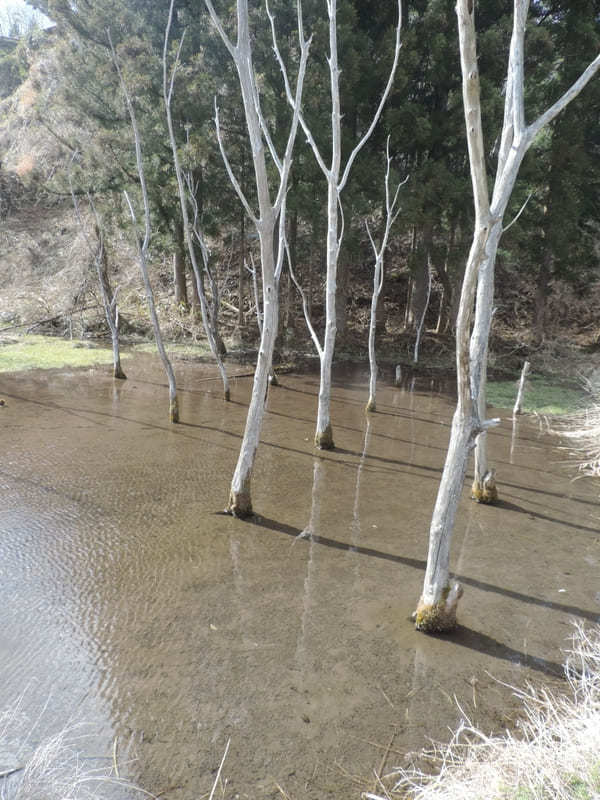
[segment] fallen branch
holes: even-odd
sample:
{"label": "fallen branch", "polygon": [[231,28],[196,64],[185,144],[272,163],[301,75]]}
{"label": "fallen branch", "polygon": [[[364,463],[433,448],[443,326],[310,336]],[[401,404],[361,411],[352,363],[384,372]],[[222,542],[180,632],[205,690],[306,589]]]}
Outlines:
{"label": "fallen branch", "polygon": [[222,305],[234,312],[234,313],[239,314],[239,308],[237,308],[232,304],[222,299],[221,301]]}
{"label": "fallen branch", "polygon": [[22,766],[18,766],[2,771],[0,771],[0,778],[4,778],[9,776],[12,774],[22,770],[26,767]]}
{"label": "fallen branch", "polygon": [[96,309],[102,307],[98,304],[93,304],[82,308],[78,308],[67,311],[60,312],[54,316],[31,323],[22,323],[0,328],[0,334],[6,331],[22,328],[27,328],[30,330],[38,326],[55,320],[67,316],[88,310]]}

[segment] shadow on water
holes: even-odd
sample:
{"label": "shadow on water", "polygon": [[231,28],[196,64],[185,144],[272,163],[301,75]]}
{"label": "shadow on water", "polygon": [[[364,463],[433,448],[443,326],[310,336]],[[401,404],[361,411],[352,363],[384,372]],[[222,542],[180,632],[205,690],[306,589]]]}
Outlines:
{"label": "shadow on water", "polygon": [[560,678],[564,677],[564,669],[562,665],[553,661],[543,658],[530,655],[508,646],[492,637],[459,624],[454,632],[446,638],[447,642],[478,652],[486,653],[495,659],[499,659],[518,664],[554,677]]}
{"label": "shadow on water", "polygon": [[[87,410],[51,402],[36,400],[8,392],[4,392],[5,397],[63,412],[92,424],[102,426],[108,425],[108,420],[118,420],[134,424],[144,429],[166,432],[179,436],[186,436],[182,431],[185,427],[200,430],[209,431],[242,441],[242,435],[224,428],[219,428],[203,423],[198,423],[182,420],[175,425],[171,424],[163,425],[117,414],[113,412],[105,412],[94,409]],[[407,462],[398,459],[369,455],[371,460],[401,467],[406,466],[416,469],[435,472],[441,475],[441,469]],[[261,439],[260,444],[267,447],[311,458],[315,455],[313,451],[302,450],[278,443]],[[319,458],[333,460],[337,463],[353,468],[357,466],[354,461],[347,461],[320,453]],[[352,450],[336,447],[331,453],[358,457],[362,454]],[[247,404],[233,401],[229,401],[231,405],[237,405],[247,409]],[[218,445],[223,449],[235,450],[224,445]],[[93,418],[97,416],[106,418],[100,421]],[[357,428],[347,428],[358,433]],[[197,437],[187,437],[202,442]],[[289,417],[297,421],[297,417]]]}
{"label": "shadow on water", "polygon": [[[395,405],[387,404],[383,404],[378,401],[376,414],[379,416],[385,416],[401,418],[413,418],[417,421],[427,424],[442,425],[448,426],[448,421],[444,418],[439,420],[430,418],[417,416],[413,410]],[[316,401],[318,396],[318,387],[313,391],[302,390],[283,383],[277,387],[277,391],[287,392],[306,395],[312,398]],[[364,410],[367,398],[359,400],[351,400],[346,397],[342,397],[338,395],[332,395],[332,402],[353,406],[358,410]],[[314,418],[306,418],[306,421],[314,425]],[[340,425],[336,423],[336,428],[345,429],[346,426]],[[347,427],[348,430],[356,430],[356,428]],[[410,396],[412,392],[405,392]]]}
{"label": "shadow on water", "polygon": [[[566,496],[564,492],[560,492],[552,491],[545,487],[533,487],[529,485],[521,485],[505,481],[503,481],[503,485],[518,490],[525,490],[532,493],[553,497],[558,499],[565,500]],[[569,494],[568,499],[573,502],[589,505],[597,509],[600,507],[597,499],[590,498],[586,498],[582,496],[573,496]]]}
{"label": "shadow on water", "polygon": [[[143,430],[153,430],[185,437],[186,434],[182,432],[182,428],[189,427],[197,429],[217,432],[237,439],[241,441],[241,435],[222,429],[201,424],[186,422],[162,425],[138,418],[120,415],[113,412],[106,412],[95,409],[82,409],[56,403],[37,400],[6,392],[4,396],[30,404],[41,406],[49,409],[59,411],[79,419],[89,424],[108,427],[110,420],[117,420],[138,426]],[[194,441],[201,442],[197,437],[187,436]],[[237,450],[233,448],[229,448],[225,445],[218,445],[224,449]],[[98,416],[105,418],[100,420],[94,418]]]}
{"label": "shadow on water", "polygon": [[[379,462],[400,466],[408,466],[422,470],[436,473],[437,476],[441,476],[442,469],[439,467],[435,467],[419,464],[411,463],[398,459],[368,454],[367,458]],[[344,455],[350,455],[360,459],[361,453],[353,450],[345,449],[347,448],[336,447],[334,452]]]}
{"label": "shadow on water", "polygon": [[[352,545],[345,542],[332,539],[316,534],[309,537],[305,536],[303,530],[255,514],[247,523],[263,528],[290,536],[297,540],[305,540],[310,537],[316,544],[329,548],[356,553],[363,556],[380,559],[416,569],[424,573],[427,563],[423,560],[411,558],[363,546]],[[462,583],[476,588],[486,592],[496,593],[523,603],[532,604],[578,617],[594,622],[600,621],[600,612],[595,612],[574,606],[546,600],[539,598],[486,582],[461,574],[455,574],[454,577]]]}
{"label": "shadow on water", "polygon": [[528,515],[529,519],[537,519],[548,522],[557,524],[577,531],[594,534],[596,536],[600,536],[600,527],[592,527],[576,523],[571,521],[550,516],[514,503],[500,499],[495,505],[498,509],[502,509]]}

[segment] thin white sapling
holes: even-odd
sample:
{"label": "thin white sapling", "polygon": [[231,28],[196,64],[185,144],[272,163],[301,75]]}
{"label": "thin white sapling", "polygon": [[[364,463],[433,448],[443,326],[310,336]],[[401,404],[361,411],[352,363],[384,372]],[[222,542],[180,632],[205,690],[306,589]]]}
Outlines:
{"label": "thin white sapling", "polygon": [[147,262],[147,256],[151,235],[151,224],[149,200],[142,157],[141,140],[132,99],[122,73],[110,33],[106,31],[112,55],[113,63],[117,72],[129,114],[134,138],[137,168],[143,202],[144,216],[144,239],[139,236],[137,229],[137,218],[134,207],[127,192],[123,193],[128,206],[132,220],[140,268],[142,275],[149,311],[153,327],[157,348],[167,376],[169,388],[169,418],[172,423],[179,423],[179,410],[175,375],[164,346],[152,288],[149,277]]}
{"label": "thin white sapling", "polygon": [[386,143],[385,201],[385,222],[383,234],[379,248],[376,246],[367,220],[365,222],[367,233],[372,247],[375,260],[371,306],[368,345],[370,370],[369,397],[366,407],[366,412],[376,412],[376,404],[377,367],[375,345],[375,340],[377,309],[379,299],[383,284],[384,274],[384,255],[388,244],[391,228],[400,211],[397,204],[400,189],[407,181],[408,177],[397,186],[394,196],[390,195],[390,174],[391,160],[389,150],[389,142],[390,138],[388,135]]}
{"label": "thin white sapling", "polygon": [[[232,481],[227,510],[233,515],[244,518],[252,515],[251,479],[264,413],[264,400],[268,386],[278,322],[279,286],[285,247],[286,197],[293,149],[298,128],[304,80],[310,44],[304,37],[301,5],[298,1],[298,30],[300,55],[293,110],[284,155],[279,157],[261,109],[260,95],[253,65],[247,0],[236,0],[237,39],[235,45],[230,39],[210,0],[205,0],[206,7],[219,34],[235,65],[240,85],[246,123],[252,154],[258,205],[258,214],[254,211],[232,169],[223,139],[219,118],[219,110],[215,98],[215,124],[219,146],[229,178],[246,212],[256,228],[259,237],[263,299],[263,322],[251,397],[242,444]],[[277,176],[275,180],[269,177],[266,152],[270,154]],[[273,33],[275,27],[271,16]]]}
{"label": "thin white sapling", "polygon": [[[171,110],[175,79],[180,61],[180,55],[183,42],[183,35],[179,43],[170,77],[168,73],[168,46],[175,0],[171,0],[163,47],[163,98],[177,183],[186,244],[192,267],[197,293],[200,303],[202,321],[211,352],[217,364],[222,379],[224,399],[228,401],[231,397],[227,374],[218,345],[217,315],[218,311],[218,290],[214,276],[209,263],[209,252],[200,227],[197,201],[190,176],[184,175],[178,153]],[[203,262],[203,269],[210,282],[213,304],[209,306],[198,261],[194,241],[198,244]],[[189,214],[188,204],[192,207],[192,221]]]}
{"label": "thin white sapling", "polygon": [[[329,22],[329,58],[331,117],[331,154],[329,167],[326,162],[291,90],[285,66],[273,34],[275,51],[283,75],[288,102],[299,116],[299,121],[316,160],[327,181],[327,255],[325,299],[325,331],[322,344],[312,325],[308,327],[320,360],[320,383],[315,441],[315,446],[321,449],[333,449],[334,443],[330,414],[331,375],[336,335],[336,297],[338,261],[343,235],[343,211],[341,201],[341,194],[348,181],[351,169],[357,156],[370,137],[380,117],[392,86],[399,58],[401,21],[402,17],[401,0],[398,0],[398,20],[395,39],[394,56],[387,83],[375,113],[367,130],[351,152],[344,168],[342,164],[342,116],[339,85],[340,71],[338,59],[337,24],[337,0],[326,0]],[[273,17],[269,14],[271,21],[274,33]]]}

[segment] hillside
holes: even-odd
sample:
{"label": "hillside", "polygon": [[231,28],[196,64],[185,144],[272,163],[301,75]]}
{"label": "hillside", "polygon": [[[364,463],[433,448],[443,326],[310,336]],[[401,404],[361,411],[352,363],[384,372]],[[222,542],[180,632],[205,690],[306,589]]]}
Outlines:
{"label": "hillside", "polygon": [[[117,122],[84,115],[76,105],[65,105],[65,97],[73,98],[64,73],[65,48],[71,47],[70,58],[80,57],[59,26],[28,40],[3,42],[0,62],[0,132],[0,317],[6,324],[27,326],[52,318],[44,330],[87,336],[105,332],[93,267],[94,231],[84,194],[91,190],[104,221],[111,283],[118,288],[124,318],[138,334],[149,335],[149,324],[122,189],[136,193],[131,136],[114,105]],[[530,354],[550,368],[564,360],[572,373],[573,347],[595,348],[599,332],[595,311],[600,295],[597,278],[600,249],[597,214],[586,206],[585,235],[564,268],[558,262],[574,233],[564,224],[565,241],[558,244],[551,269],[542,275],[538,244],[547,240],[533,199],[507,238],[497,264],[497,309],[491,341],[491,368],[512,371]],[[418,324],[428,295],[422,355],[453,368],[452,322],[470,234],[469,197],[460,200],[468,211],[458,210],[451,191],[439,222],[429,224],[417,207],[424,200],[411,183],[387,256],[378,338],[383,360],[410,362]],[[366,172],[380,160],[375,147],[363,164],[346,203],[346,228],[338,275],[338,354],[365,358],[373,260],[364,225],[363,209],[370,209],[372,224],[380,226],[381,189]],[[242,338],[251,345],[256,339],[255,305],[248,260],[258,261],[257,240],[248,222],[242,222],[229,188],[213,196],[204,188],[208,232],[222,300],[222,321],[229,346]],[[150,267],[167,337],[195,339],[202,335],[197,315],[185,311],[172,276],[178,263],[186,275],[186,299],[193,305],[192,281],[178,230],[175,187],[168,160],[164,164],[163,142],[149,142],[158,121],[142,118],[148,129],[148,166],[160,186],[152,190],[153,230]],[[321,185],[308,182],[294,201],[292,187],[290,235],[297,271],[307,291],[317,327],[324,325],[324,248],[322,223],[307,203],[319,206]],[[280,327],[290,330],[285,344],[309,353],[313,349],[303,321],[299,295],[283,274]],[[221,160],[210,142],[195,145],[203,179],[223,182]],[[2,84],[2,64],[8,57],[20,63],[19,85]],[[69,194],[68,175],[72,170],[84,220],[84,230],[77,221]],[[427,169],[433,192],[446,167],[440,160],[437,177],[432,163]],[[536,181],[534,164],[528,163],[525,182]]]}

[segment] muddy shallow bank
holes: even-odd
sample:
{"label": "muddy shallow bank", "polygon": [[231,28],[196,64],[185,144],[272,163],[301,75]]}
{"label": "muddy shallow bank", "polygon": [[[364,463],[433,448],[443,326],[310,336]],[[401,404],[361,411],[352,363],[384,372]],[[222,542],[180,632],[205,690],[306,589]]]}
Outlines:
{"label": "muddy shallow bank", "polygon": [[563,455],[534,422],[520,421],[514,434],[508,418],[489,438],[503,502],[495,509],[472,504],[465,489],[454,542],[452,565],[465,587],[458,632],[442,639],[415,633],[409,619],[422,585],[429,522],[445,453],[454,398],[422,387],[382,387],[369,425],[365,417],[366,383],[353,375],[340,376],[332,396],[336,452],[315,454],[312,448],[318,377],[282,375],[282,387],[272,389],[254,481],[255,522],[245,523],[222,515],[244,425],[250,386],[248,377],[232,381],[233,403],[224,403],[210,367],[178,365],[183,425],[169,425],[164,377],[153,357],[137,358],[128,364],[128,382],[113,382],[106,370],[1,375],[2,462],[0,466],[0,608],[0,708],[24,694],[23,707],[33,717],[46,705],[35,735],[42,737],[74,719],[89,720],[98,734],[87,759],[110,756],[116,739],[124,771],[145,789],[173,800],[194,800],[209,792],[228,738],[232,743],[223,771],[226,798],[347,798],[373,786],[373,771],[402,762],[405,752],[427,746],[427,737],[443,738],[460,717],[454,696],[483,728],[498,730],[514,723],[515,701],[501,682],[559,681],[561,654],[573,617],[594,622],[600,618],[600,535],[596,484],[585,479],[572,483]]}

